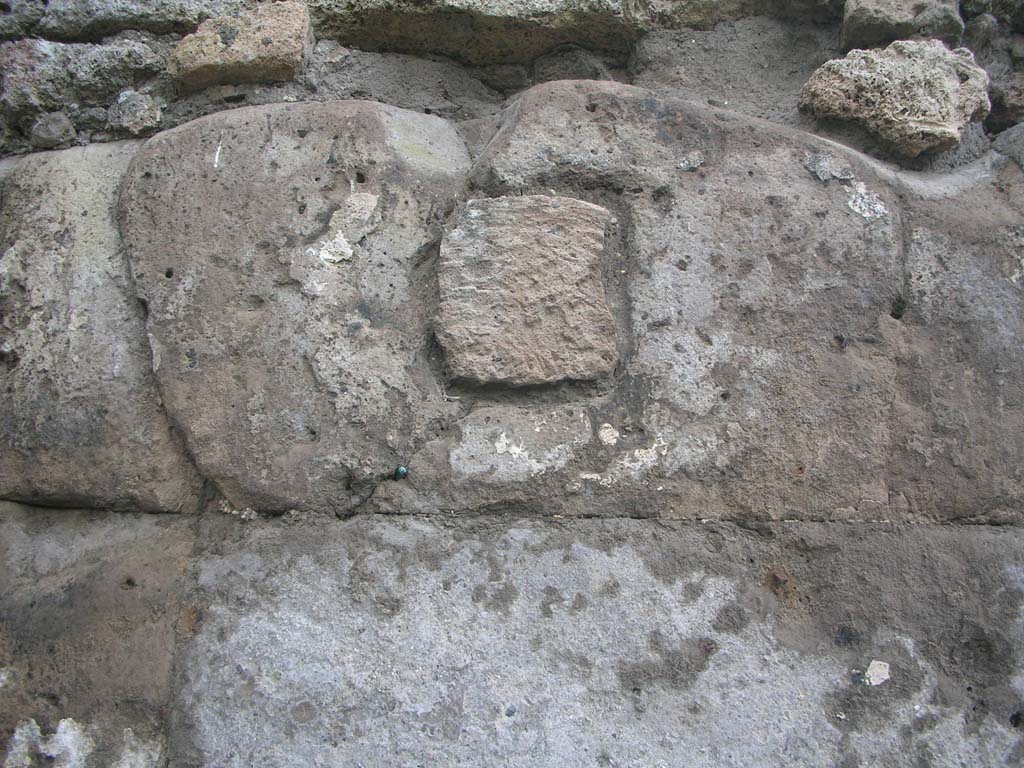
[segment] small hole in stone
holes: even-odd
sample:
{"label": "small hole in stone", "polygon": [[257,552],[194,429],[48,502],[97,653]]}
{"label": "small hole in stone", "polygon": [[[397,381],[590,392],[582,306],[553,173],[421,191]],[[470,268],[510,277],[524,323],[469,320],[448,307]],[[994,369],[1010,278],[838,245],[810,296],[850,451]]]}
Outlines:
{"label": "small hole in stone", "polygon": [[366,182],[366,175],[362,172],[357,172],[355,176],[357,183],[362,184]]}
{"label": "small hole in stone", "polygon": [[8,14],[12,12],[12,8],[10,4],[5,2],[0,2],[0,13]]}
{"label": "small hole in stone", "polygon": [[731,398],[731,393],[728,391],[723,391],[720,395],[720,399],[723,401],[727,401]]}
{"label": "small hole in stone", "polygon": [[174,274],[174,272],[172,268],[168,268],[165,272],[165,278],[169,278],[167,279],[173,278]]}
{"label": "small hole in stone", "polygon": [[248,94],[242,93],[228,95],[223,97],[223,101],[226,103],[239,103],[245,101]]}
{"label": "small hole in stone", "polygon": [[1024,729],[1024,711],[1018,710],[1011,715],[1009,719],[1011,726],[1017,729]]}
{"label": "small hole in stone", "polygon": [[299,205],[297,210],[299,214],[303,214],[305,213],[307,209],[307,204],[303,203]]}
{"label": "small hole in stone", "polygon": [[137,583],[134,578],[129,576],[124,581],[121,586],[125,589],[131,589],[136,587]]}
{"label": "small hole in stone", "polygon": [[901,295],[894,298],[891,306],[890,315],[893,318],[899,320],[903,318],[906,312],[907,306],[906,299]]}
{"label": "small hole in stone", "polygon": [[597,105],[592,103],[587,105],[586,106],[586,110],[591,113],[596,112],[597,106]]}
{"label": "small hole in stone", "polygon": [[433,111],[429,108],[425,108],[424,111],[425,114],[429,115],[433,114]]}

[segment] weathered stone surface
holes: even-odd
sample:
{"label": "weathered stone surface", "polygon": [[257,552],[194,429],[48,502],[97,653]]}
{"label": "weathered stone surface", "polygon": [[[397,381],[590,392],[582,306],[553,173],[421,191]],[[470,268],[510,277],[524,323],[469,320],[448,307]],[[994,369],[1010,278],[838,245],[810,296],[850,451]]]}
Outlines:
{"label": "weathered stone surface", "polygon": [[469,166],[465,148],[448,123],[437,118],[362,101],[239,109],[202,119],[150,139],[133,163],[121,196],[121,222],[139,295],[146,301],[154,364],[169,412],[181,426],[196,462],[234,507],[281,511],[291,508],[344,512],[358,505],[452,406],[444,401],[429,358],[429,328],[436,300],[428,286],[443,217],[451,210]]}
{"label": "weathered stone surface", "polygon": [[573,198],[538,196],[470,200],[442,241],[439,265],[440,303],[436,334],[445,351],[449,379],[513,385],[527,385],[569,380],[590,380],[609,374],[616,361],[615,326],[606,301],[603,280],[606,232],[613,218],[606,209]]}
{"label": "weathered stone surface", "polygon": [[4,8],[0,10],[0,40],[14,39],[23,36],[35,25],[45,12],[46,4],[43,0],[6,0]]}
{"label": "weathered stone surface", "polygon": [[[336,526],[256,523],[243,530],[216,523],[199,536],[218,545],[197,560],[195,600],[205,618],[178,658],[170,752],[172,766],[414,765],[553,766],[626,765],[749,766],[910,765],[919,758],[934,766],[1009,765],[1018,759],[1022,658],[1021,603],[1024,542],[1019,529],[774,524],[747,530],[722,524],[654,525],[644,521],[447,521],[362,517]],[[872,686],[864,676],[873,661],[889,664],[889,679]]]}
{"label": "weathered stone surface", "polygon": [[913,158],[925,151],[949,149],[957,144],[964,127],[987,116],[990,107],[987,94],[988,78],[985,72],[974,64],[973,56],[965,49],[950,51],[939,42],[897,41],[881,51],[854,50],[844,58],[831,61],[819,68],[809,80],[801,95],[800,107],[816,117],[855,122],[887,142],[896,153]]}
{"label": "weathered stone surface", "polygon": [[26,39],[0,45],[0,112],[15,127],[27,129],[38,114],[63,110],[71,106],[107,106],[121,91],[162,71],[165,59],[162,47],[141,39],[128,39],[109,42],[103,45],[83,44],[65,44],[33,39]]}
{"label": "weathered stone surface", "polygon": [[[462,427],[440,435],[409,460],[409,479],[380,486],[372,502],[385,511],[555,509],[559,514],[830,519],[1018,519],[1024,476],[1011,456],[1020,451],[1024,373],[1010,339],[1024,334],[1015,233],[1024,225],[1024,194],[1018,169],[1006,163],[997,174],[973,172],[955,183],[916,186],[916,176],[880,176],[863,158],[767,125],[657,97],[646,91],[614,83],[578,82],[535,86],[510,105],[500,132],[477,161],[474,183],[489,195],[551,190],[613,207],[630,234],[623,269],[609,291],[616,312],[626,312],[631,350],[607,391],[575,392],[570,402],[584,409],[596,439],[574,444],[569,461],[535,474],[529,484],[458,484],[451,456],[462,455]],[[933,252],[959,251],[962,262],[920,267],[956,312],[918,315],[920,298],[907,292],[910,276],[903,248],[922,218],[945,239]],[[534,457],[525,436],[550,408],[546,402],[517,401],[534,414],[505,437]],[[892,185],[904,195],[936,197],[906,210]],[[498,434],[488,449],[496,466],[509,458],[499,448]],[[976,199],[987,209],[983,223],[971,224]],[[705,161],[695,172],[681,167],[698,152]],[[484,403],[461,391],[463,407]],[[597,439],[604,424],[611,441]],[[973,288],[956,293],[961,280]]]}
{"label": "weathered stone surface", "polygon": [[565,44],[626,55],[632,42],[653,29],[688,27],[706,29],[724,21],[765,14],[825,19],[841,13],[841,0],[772,0],[766,3],[753,0],[529,0],[522,2],[494,2],[490,0],[310,0],[309,4],[318,36],[338,39],[344,44],[365,49],[439,53],[473,64],[526,63]]}
{"label": "weathered stone surface", "polygon": [[906,305],[894,339],[899,361],[899,387],[893,411],[894,452],[890,460],[900,469],[891,482],[892,494],[902,497],[900,503],[946,516],[974,517],[979,509],[993,521],[1018,520],[1024,491],[1024,468],[1013,468],[1014,457],[1024,453],[1024,438],[1018,420],[1024,377],[1024,359],[1016,352],[1024,335],[1024,314],[1021,300],[1024,283],[1024,203],[1019,186],[1008,201],[999,187],[1020,185],[1020,169],[1008,162],[1003,173],[950,200],[922,200],[906,213],[905,259]]}
{"label": "weathered stone surface", "polygon": [[236,11],[245,4],[240,0],[46,0],[44,13],[33,31],[49,39],[66,40],[94,40],[126,30],[142,30],[157,33],[193,31],[200,22],[212,16],[222,16]]}
{"label": "weathered stone surface", "polygon": [[53,112],[40,115],[33,124],[30,135],[30,140],[33,146],[40,149],[50,149],[74,141],[76,134],[74,126],[64,112]]}
{"label": "weathered stone surface", "polygon": [[1009,74],[993,85],[992,90],[992,112],[991,119],[985,124],[993,130],[1001,131],[1024,120],[1024,72],[1015,72]]}
{"label": "weathered stone surface", "polygon": [[140,308],[131,293],[124,254],[113,215],[118,186],[137,144],[106,144],[32,156],[21,161],[4,184],[0,224],[0,391],[0,497],[49,504],[115,507],[149,511],[193,511],[198,504],[199,482],[163,412],[153,378]]}
{"label": "weathered stone surface", "polygon": [[706,103],[785,124],[797,124],[800,120],[798,105],[800,91],[815,69],[831,59],[841,55],[833,28],[808,22],[755,17],[717,26],[710,30],[654,31],[644,36],[636,45],[629,66],[633,84],[667,95],[676,95],[682,99]]}
{"label": "weathered stone surface", "polygon": [[318,36],[337,39],[344,44],[363,49],[438,53],[471,63],[489,63],[528,62],[557,46],[570,43],[589,48],[617,51],[624,54],[644,29],[644,19],[637,16],[635,5],[621,0],[530,0],[514,3],[477,0],[310,0],[309,4]]}
{"label": "weathered stone surface", "polygon": [[0,502],[0,655],[0,760],[5,768],[31,768],[40,764],[81,768],[159,768],[167,758],[166,729],[168,709],[172,703],[172,668],[178,632],[192,633],[201,615],[185,601],[189,562],[195,538],[185,517],[98,514],[83,510],[50,512]]}
{"label": "weathered stone surface", "polygon": [[645,0],[635,6],[638,14],[648,22],[649,28],[689,28],[703,30],[711,29],[720,23],[732,21],[751,16],[770,15],[789,17],[796,16],[821,21],[829,20],[842,14],[843,0]]}
{"label": "weathered stone surface", "polygon": [[1001,133],[993,143],[993,148],[1003,154],[1013,158],[1024,169],[1024,123],[1021,123]]}
{"label": "weathered stone surface", "polygon": [[500,108],[504,97],[474,77],[464,68],[450,61],[425,59],[402,54],[378,53],[346,48],[333,41],[318,41],[304,79],[311,85],[315,99],[367,99],[457,120],[473,119],[492,114]]}
{"label": "weathered stone surface", "polygon": [[[446,59],[431,60],[400,54],[367,52],[345,48],[330,40],[318,42],[305,71],[295,80],[287,83],[246,83],[216,86],[183,94],[164,71],[141,75],[131,88],[141,99],[132,96],[129,105],[137,107],[153,102],[138,114],[146,117],[140,122],[133,117],[131,123],[141,129],[140,135],[148,135],[160,128],[170,128],[211,113],[250,105],[353,99],[376,101],[458,120],[476,119],[495,113],[505,99],[462,66]],[[79,133],[79,142],[106,141],[132,133],[118,124],[108,125],[106,111],[125,91],[117,90],[95,107],[96,97],[76,92],[73,77],[51,102],[66,110]],[[39,109],[30,105],[24,113],[7,112],[0,106],[0,154],[30,152],[29,129]],[[161,38],[153,51],[163,57],[170,46]],[[14,122],[8,130],[6,123],[8,114]]]}
{"label": "weathered stone surface", "polygon": [[959,46],[964,30],[964,25],[959,13],[957,0],[926,0],[922,2],[909,3],[904,0],[846,0],[841,35],[842,46],[846,49],[880,47],[897,40],[915,37],[939,39],[952,47]]}
{"label": "weathered stone surface", "polygon": [[161,118],[161,109],[158,103],[150,96],[139,93],[133,90],[125,90],[117,98],[106,113],[108,127],[114,131],[126,133],[134,136],[142,134],[159,127]]}
{"label": "weathered stone surface", "polygon": [[303,2],[286,2],[264,3],[235,17],[220,17],[204,21],[195,33],[187,36],[178,44],[168,60],[168,70],[178,85],[187,90],[195,90],[221,84],[288,81],[300,74],[304,68],[313,46],[313,41],[308,10]]}

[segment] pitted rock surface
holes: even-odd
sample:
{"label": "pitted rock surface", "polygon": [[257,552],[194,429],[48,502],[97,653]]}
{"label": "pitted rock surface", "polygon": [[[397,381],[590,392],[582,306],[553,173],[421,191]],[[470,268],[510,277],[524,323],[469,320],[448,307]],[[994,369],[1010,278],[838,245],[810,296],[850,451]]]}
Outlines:
{"label": "pitted rock surface", "polygon": [[856,122],[888,143],[897,154],[912,158],[927,150],[944,150],[956,146],[966,125],[984,118],[989,113],[988,76],[975,64],[972,54],[966,49],[949,50],[940,42],[897,41],[881,51],[854,50],[844,58],[828,62],[814,73],[802,91],[800,107],[816,117]]}
{"label": "pitted rock surface", "polygon": [[610,372],[616,361],[615,325],[605,299],[604,277],[606,232],[613,218],[605,208],[566,197],[524,196],[469,201],[442,242],[439,265],[440,299],[437,335],[445,350],[448,377],[483,383],[522,385],[597,378]]}
{"label": "pitted rock surface", "polygon": [[227,84],[289,81],[301,73],[310,55],[313,43],[308,10],[303,2],[288,1],[261,5],[251,12],[243,12],[239,17],[218,17],[204,21],[194,33],[185,37],[177,46],[168,60],[168,70],[180,87],[187,90],[196,90],[214,85]]}
{"label": "pitted rock surface", "polygon": [[225,0],[0,0],[0,460],[0,767],[5,768],[259,768],[394,766],[984,768],[1024,764],[1024,153],[1022,149],[1024,4],[1013,0]]}
{"label": "pitted rock surface", "polygon": [[846,0],[841,35],[843,48],[868,48],[886,45],[896,40],[918,37],[939,39],[952,47],[959,46],[964,28],[956,0],[927,0],[923,2],[908,3],[901,0]]}
{"label": "pitted rock surface", "polygon": [[356,506],[448,409],[427,361],[428,330],[434,307],[426,287],[443,221],[469,167],[465,147],[448,124],[439,119],[368,102],[333,103],[241,109],[200,120],[149,141],[131,166],[121,197],[121,223],[139,295],[146,303],[155,370],[170,414],[181,426],[198,465],[236,508],[345,512]]}

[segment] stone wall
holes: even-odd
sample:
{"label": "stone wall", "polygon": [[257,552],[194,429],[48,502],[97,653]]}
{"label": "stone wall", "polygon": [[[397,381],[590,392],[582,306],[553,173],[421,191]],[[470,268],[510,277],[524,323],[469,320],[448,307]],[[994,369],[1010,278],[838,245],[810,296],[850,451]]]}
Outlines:
{"label": "stone wall", "polygon": [[1012,765],[1024,759],[1024,613],[1020,527],[1024,517],[1024,139],[1019,93],[1024,17],[1015,3],[786,0],[764,3],[687,0],[350,0],[94,2],[0,2],[0,335],[0,598],[0,736],[4,766],[556,765]]}

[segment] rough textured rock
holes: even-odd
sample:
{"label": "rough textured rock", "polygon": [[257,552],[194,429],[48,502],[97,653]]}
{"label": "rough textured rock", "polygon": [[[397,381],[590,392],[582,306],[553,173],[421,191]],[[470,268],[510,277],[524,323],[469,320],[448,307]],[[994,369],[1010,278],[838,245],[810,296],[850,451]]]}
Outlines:
{"label": "rough textured rock", "polygon": [[1001,131],[1024,120],[1024,72],[1013,72],[992,86],[992,119],[986,123],[992,130]]}
{"label": "rough textured rock", "polygon": [[[1022,202],[1018,168],[967,175],[954,186],[910,187],[913,198],[928,197],[908,211],[898,197],[914,177],[881,175],[861,158],[792,133],[614,83],[578,82],[535,86],[510,105],[500,132],[477,161],[473,182],[489,195],[542,191],[587,198],[614,211],[626,236],[626,257],[607,295],[631,348],[607,389],[556,393],[557,401],[582,406],[597,438],[606,424],[609,440],[581,441],[559,465],[534,473],[529,484],[482,484],[468,490],[456,482],[465,426],[440,435],[410,459],[407,481],[380,486],[372,502],[385,511],[556,509],[560,514],[841,519],[1015,519],[1024,488],[1021,472],[1009,457],[1021,450],[1018,369],[1011,339],[1024,331],[1017,276]],[[921,229],[939,228],[944,243],[928,252],[958,249],[963,261],[904,263],[908,220]],[[500,464],[513,444],[526,465],[546,450],[529,446],[530,420],[490,438],[490,456]],[[972,286],[942,311],[921,315],[924,297],[909,290],[920,279],[938,308],[961,281]],[[502,403],[534,408],[534,426],[549,411],[550,402],[503,399]],[[459,391],[463,404],[482,403],[487,397]],[[705,159],[697,170],[682,169],[697,152]],[[984,222],[970,223],[981,200],[987,212]]]}
{"label": "rough textured rock", "polygon": [[288,81],[300,74],[304,68],[313,46],[313,41],[308,10],[303,2],[286,2],[266,3],[236,17],[219,17],[203,22],[195,33],[187,36],[179,43],[169,58],[168,67],[170,74],[181,87],[187,90],[195,90],[221,84]]}
{"label": "rough textured rock", "polygon": [[193,511],[198,503],[199,482],[165,416],[153,379],[140,309],[130,291],[126,262],[112,212],[119,183],[137,144],[110,144],[32,156],[23,160],[4,183],[0,225],[0,390],[0,498],[27,500],[34,503],[114,507],[148,511]]}
{"label": "rough textured rock", "polygon": [[5,585],[0,598],[0,759],[5,768],[51,765],[81,768],[156,768],[165,764],[167,712],[172,703],[172,671],[178,632],[193,632],[201,614],[184,599],[189,583],[187,565],[195,544],[189,521],[181,517],[43,511],[0,502],[0,580]]}
{"label": "rough textured rock", "polygon": [[121,93],[106,112],[107,126],[114,131],[127,133],[134,136],[143,134],[156,128],[160,125],[161,115],[161,108],[151,96],[144,95],[132,90],[126,90]]}
{"label": "rough textured rock", "polygon": [[440,301],[436,333],[445,351],[447,375],[453,379],[518,386],[569,380],[589,380],[609,374],[616,361],[615,326],[604,295],[605,239],[612,217],[606,209],[573,198],[538,196],[470,200],[442,241],[439,265]]}
{"label": "rough textured rock", "polygon": [[236,11],[246,3],[240,0],[46,0],[44,13],[32,31],[49,39],[64,40],[94,40],[126,30],[142,30],[157,33],[193,31],[200,22],[212,16],[222,16]]}
{"label": "rough textured rock", "polygon": [[357,505],[449,408],[430,367],[428,336],[435,303],[428,286],[443,218],[451,209],[469,166],[465,148],[448,123],[436,118],[363,101],[238,109],[201,119],[150,140],[133,163],[121,196],[121,222],[139,295],[146,302],[154,365],[169,412],[180,425],[197,464],[234,507],[281,511],[291,508],[344,512]]}
{"label": "rough textured rock", "polygon": [[102,45],[54,43],[42,40],[26,39],[0,45],[0,111],[13,127],[27,129],[38,114],[63,110],[70,107],[107,106],[122,91],[162,71],[166,60],[163,48],[144,39],[126,39],[108,42]]}
{"label": "rough textured rock", "polygon": [[[495,113],[500,106],[504,96],[488,87],[464,67],[448,60],[429,60],[401,54],[366,52],[342,47],[332,40],[317,43],[306,70],[295,80],[287,83],[244,83],[209,87],[198,92],[181,93],[167,74],[160,71],[169,46],[166,40],[144,40],[159,61],[152,73],[126,78],[135,84],[126,90],[140,94],[129,101],[130,111],[119,108],[114,112],[119,118],[127,116],[140,135],[149,135],[161,128],[170,128],[213,112],[250,105],[343,99],[371,100],[460,120],[476,119]],[[47,67],[31,72],[35,84],[60,83],[56,95],[44,102],[66,110],[79,134],[80,143],[104,141],[135,134],[118,122],[108,124],[106,108],[113,105],[125,90],[106,89],[102,99],[90,92],[83,94],[76,90],[76,80],[56,71],[40,80],[39,76]],[[28,134],[39,108],[14,101],[17,111],[7,111],[0,105],[0,154],[31,151]],[[10,119],[11,126],[5,131],[5,120]],[[122,44],[120,40],[110,43],[116,47]]]}
{"label": "rough textured rock", "polygon": [[[0,160],[0,764],[5,768],[233,768],[301,766],[744,766],[957,768],[1024,764],[1024,169],[1015,115],[1024,48],[1018,0],[964,0],[965,43],[987,75],[994,108],[983,124],[985,80],[965,53],[913,41],[826,66],[856,76],[848,120],[798,111],[801,90],[816,68],[841,55],[842,0],[312,0],[313,29],[327,36],[280,82],[250,82],[222,58],[209,69],[225,81],[186,91],[164,66],[176,44],[213,13],[200,36],[218,53],[270,49],[250,21],[301,7],[248,0],[10,0],[0,3],[0,38],[29,36],[0,46],[0,156],[73,141],[84,148]],[[849,0],[847,34],[941,35],[947,0],[903,4]],[[145,144],[101,141],[157,134]]]}
{"label": "rough textured rock", "polygon": [[877,47],[887,45],[896,40],[917,37],[938,39],[953,47],[959,46],[964,30],[964,23],[960,17],[957,0],[926,0],[922,2],[909,3],[904,0],[846,0],[841,37],[843,49]]}
{"label": "rough textured rock", "polygon": [[757,17],[719,25],[711,30],[654,31],[644,36],[636,45],[629,66],[632,84],[688,100],[699,101],[784,124],[797,124],[801,121],[798,109],[799,93],[809,77],[822,64],[841,55],[834,29],[816,24]]}
{"label": "rough textured rock", "polygon": [[14,39],[23,36],[34,27],[45,11],[47,4],[42,0],[7,0],[3,8],[0,8],[0,40]]}
{"label": "rough textured rock", "polygon": [[[299,523],[205,530],[202,540],[225,542],[197,559],[195,600],[205,618],[180,652],[170,747],[171,765],[329,765],[347,762],[369,766],[439,764],[571,766],[610,765],[770,766],[911,765],[906,756],[940,766],[1013,764],[1021,751],[1016,712],[1020,709],[1022,537],[1018,529],[777,524],[750,531],[716,524],[655,526],[643,521],[517,521],[441,522],[369,517],[326,528]],[[864,674],[873,661],[889,664],[889,679],[872,686]]]}
{"label": "rough textured rock", "polygon": [[334,38],[358,48],[438,53],[471,63],[488,64],[526,63],[564,44],[624,54],[643,33],[660,28],[710,28],[721,22],[759,14],[794,15],[826,20],[841,11],[839,0],[776,0],[766,3],[749,0],[585,0],[529,0],[525,2],[493,2],[489,0],[309,0],[318,36]]}
{"label": "rough textured rock", "polygon": [[622,0],[530,0],[520,3],[494,3],[486,0],[339,0],[310,0],[309,4],[319,37],[328,37],[362,49],[438,53],[471,63],[527,62],[560,45],[571,43],[587,48],[602,49],[626,53],[631,42],[640,36],[644,28],[643,20],[634,13],[633,5]]}
{"label": "rough textured rock", "polygon": [[766,15],[794,16],[822,21],[842,15],[842,0],[646,0],[636,5],[638,15],[647,20],[650,27],[710,29],[718,24],[750,16]]}
{"label": "rough textured rock", "polygon": [[800,107],[816,117],[856,122],[888,143],[898,154],[913,158],[925,151],[949,149],[959,142],[963,129],[971,122],[983,119],[988,113],[990,106],[987,94],[988,79],[986,73],[975,65],[972,54],[965,49],[950,51],[939,42],[897,41],[882,51],[853,51],[844,58],[828,62],[814,73],[801,94]]}
{"label": "rough textured rock", "polygon": [[33,124],[30,135],[30,140],[33,146],[40,149],[51,149],[75,140],[76,134],[75,128],[68,116],[63,112],[53,112],[40,115]]}
{"label": "rough textured rock", "polygon": [[993,144],[994,149],[1012,158],[1024,169],[1024,123],[1021,123],[1001,133]]}

